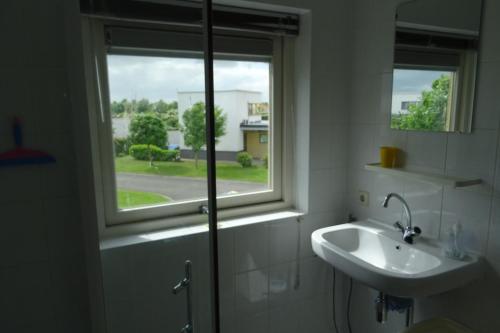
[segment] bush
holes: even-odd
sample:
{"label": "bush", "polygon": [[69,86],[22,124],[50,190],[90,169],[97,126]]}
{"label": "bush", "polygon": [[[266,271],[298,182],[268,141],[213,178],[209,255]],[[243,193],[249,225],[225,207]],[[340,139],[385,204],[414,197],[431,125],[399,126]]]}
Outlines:
{"label": "bush", "polygon": [[130,144],[130,140],[127,138],[114,138],[113,140],[114,144],[114,148],[115,156],[119,157],[123,156],[128,155]]}
{"label": "bush", "polygon": [[263,159],[263,164],[266,169],[267,169],[269,164],[268,155],[265,155]]}
{"label": "bush", "polygon": [[248,152],[243,151],[238,153],[236,158],[238,163],[243,167],[251,167],[253,158]]}
{"label": "bush", "polygon": [[129,153],[134,159],[147,161],[151,160],[149,155],[151,150],[152,159],[155,161],[176,161],[180,160],[180,150],[168,150],[162,149],[154,145],[150,145],[148,148],[148,145],[141,144],[139,145],[132,145],[129,150]]}

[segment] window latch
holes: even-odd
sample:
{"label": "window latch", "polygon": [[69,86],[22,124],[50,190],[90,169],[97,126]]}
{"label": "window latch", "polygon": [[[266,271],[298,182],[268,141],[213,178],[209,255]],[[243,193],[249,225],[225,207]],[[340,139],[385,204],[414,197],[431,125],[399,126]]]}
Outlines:
{"label": "window latch", "polygon": [[201,214],[208,215],[209,213],[209,209],[207,205],[200,205],[199,208],[199,213]]}

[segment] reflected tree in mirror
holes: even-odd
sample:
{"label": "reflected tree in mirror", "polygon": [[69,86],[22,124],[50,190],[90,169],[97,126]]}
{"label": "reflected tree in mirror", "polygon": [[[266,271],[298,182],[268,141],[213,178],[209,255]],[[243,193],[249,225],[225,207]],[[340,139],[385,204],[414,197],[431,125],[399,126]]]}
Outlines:
{"label": "reflected tree in mirror", "polygon": [[408,109],[407,113],[400,112],[398,115],[392,115],[391,122],[391,127],[396,129],[407,130],[440,131],[445,131],[448,116],[449,102],[452,83],[450,75],[442,74],[439,78],[433,81],[431,90],[424,90],[421,94],[420,100],[407,105]]}

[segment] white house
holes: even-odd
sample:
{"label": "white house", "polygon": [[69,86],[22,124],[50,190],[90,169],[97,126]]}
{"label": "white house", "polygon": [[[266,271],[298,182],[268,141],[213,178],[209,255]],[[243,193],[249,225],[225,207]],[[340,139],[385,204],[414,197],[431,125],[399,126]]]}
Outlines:
{"label": "white house", "polygon": [[421,94],[402,94],[396,93],[398,94],[393,94],[392,98],[392,102],[391,113],[395,115],[408,113],[408,109],[409,105],[418,103],[421,99]]}
{"label": "white house", "polygon": [[[262,96],[261,92],[242,90],[220,90],[215,92],[214,98],[216,106],[220,107],[227,116],[226,129],[226,133],[223,137],[219,138],[219,142],[216,147],[218,158],[223,159],[234,160],[235,155],[240,151],[246,150],[247,143],[245,142],[248,132],[265,132],[267,139],[268,121],[253,113],[252,105],[257,105],[262,103]],[[179,117],[179,121],[182,127],[183,125],[182,117],[185,111],[189,109],[197,102],[205,102],[205,93],[202,91],[187,91],[185,92],[178,92],[177,96]],[[181,134],[179,144],[184,157],[190,157],[191,153],[190,148],[184,144],[183,136]],[[267,149],[267,140],[261,144]],[[250,146],[254,147],[252,139]],[[259,158],[264,156],[253,156]],[[257,152],[262,150],[254,150]]]}

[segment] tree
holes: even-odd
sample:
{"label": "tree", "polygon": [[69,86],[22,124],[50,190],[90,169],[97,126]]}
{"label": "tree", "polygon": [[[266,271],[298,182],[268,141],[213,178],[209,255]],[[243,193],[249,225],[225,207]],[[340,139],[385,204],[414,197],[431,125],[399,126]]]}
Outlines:
{"label": "tree", "polygon": [[[147,113],[153,111],[152,105],[150,103],[148,99],[144,99],[139,100],[136,105],[137,109],[135,110],[139,113]],[[135,100],[134,101],[135,103]]]}
{"label": "tree", "polygon": [[434,131],[441,131],[445,130],[447,110],[450,91],[450,77],[446,75],[443,75],[434,81],[430,91],[422,91],[421,100],[420,102],[409,106],[408,110],[408,114],[401,114],[391,119],[391,127],[401,129],[427,130]]}
{"label": "tree", "polygon": [[121,116],[125,111],[125,106],[124,101],[127,101],[125,100],[120,101],[122,102],[113,101],[111,104],[111,110],[112,116]]}
{"label": "tree", "polygon": [[129,126],[129,137],[131,145],[143,144],[148,145],[148,153],[151,167],[153,164],[153,156],[151,148],[153,145],[161,148],[165,146],[168,138],[164,122],[156,115],[149,113],[145,114],[137,114],[132,119]]}
{"label": "tree", "polygon": [[173,102],[169,103],[162,101],[164,100],[160,100],[154,104],[153,108],[154,112],[160,115],[165,121],[166,125],[168,129],[179,129],[179,123],[177,106],[177,102]]}
{"label": "tree", "polygon": [[[198,166],[198,162],[199,152],[206,143],[205,109],[205,104],[202,102],[198,102],[189,109],[185,111],[182,118],[184,127],[182,128],[184,139],[184,144],[192,149],[194,156],[196,169]],[[223,114],[223,110],[216,105],[214,109],[215,123],[215,142],[218,143],[218,138],[219,138],[226,134],[226,126],[227,116]]]}

